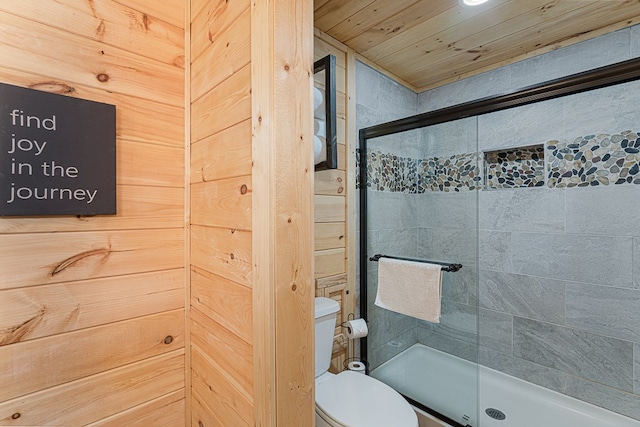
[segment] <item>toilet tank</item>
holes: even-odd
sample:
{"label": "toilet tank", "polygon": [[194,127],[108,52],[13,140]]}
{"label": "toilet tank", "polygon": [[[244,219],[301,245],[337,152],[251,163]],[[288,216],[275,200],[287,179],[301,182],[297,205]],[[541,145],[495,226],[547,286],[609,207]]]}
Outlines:
{"label": "toilet tank", "polygon": [[336,314],[339,310],[340,306],[337,302],[331,299],[323,297],[315,297],[315,378],[327,371],[330,366],[335,328],[336,324]]}

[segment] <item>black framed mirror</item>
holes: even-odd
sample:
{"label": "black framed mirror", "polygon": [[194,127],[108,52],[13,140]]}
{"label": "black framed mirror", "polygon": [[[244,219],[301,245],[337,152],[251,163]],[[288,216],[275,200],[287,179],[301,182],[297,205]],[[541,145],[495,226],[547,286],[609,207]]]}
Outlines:
{"label": "black framed mirror", "polygon": [[328,55],[314,63],[314,86],[313,90],[314,130],[314,160],[315,170],[337,169],[338,165],[337,146],[337,138],[336,123],[337,119],[336,108],[336,59],[334,55]]}

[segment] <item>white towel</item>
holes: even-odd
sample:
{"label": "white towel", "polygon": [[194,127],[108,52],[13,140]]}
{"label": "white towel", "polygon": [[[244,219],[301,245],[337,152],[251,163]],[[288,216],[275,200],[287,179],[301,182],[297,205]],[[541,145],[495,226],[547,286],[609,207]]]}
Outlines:
{"label": "white towel", "polygon": [[379,261],[378,272],[378,289],[374,305],[396,312],[434,323],[439,323],[441,314],[441,296],[442,270],[440,265],[419,262],[400,260],[381,257]]}
{"label": "white towel", "polygon": [[314,166],[321,162],[326,161],[326,142],[325,138],[314,135]]}
{"label": "white towel", "polygon": [[314,87],[314,118],[322,120],[326,119],[325,105],[325,101],[324,92],[319,89]]}
{"label": "white towel", "polygon": [[313,88],[314,102],[314,110],[318,109],[319,106],[323,104],[324,100],[324,95],[323,90],[320,89],[316,87]]}
{"label": "white towel", "polygon": [[321,137],[326,138],[326,121],[317,119],[314,119],[314,135]]}

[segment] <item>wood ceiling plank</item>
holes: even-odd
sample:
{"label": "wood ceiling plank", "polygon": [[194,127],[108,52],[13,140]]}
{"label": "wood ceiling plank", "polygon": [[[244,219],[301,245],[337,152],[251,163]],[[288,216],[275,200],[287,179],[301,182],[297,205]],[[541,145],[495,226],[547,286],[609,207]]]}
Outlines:
{"label": "wood ceiling plank", "polygon": [[[390,34],[386,40],[375,43],[368,43],[366,39],[357,41],[359,44],[366,43],[366,47],[362,46],[357,49],[354,46],[348,45],[363,56],[375,62],[384,57],[391,55],[395,52],[426,39],[457,25],[473,24],[476,20],[481,22],[491,18],[496,9],[500,8],[504,3],[509,3],[509,0],[495,0],[490,3],[477,9],[473,8],[466,8],[455,6],[448,9],[442,13],[424,20],[408,28],[401,32]],[[522,4],[517,7],[523,7]]]}
{"label": "wood ceiling plank", "polygon": [[[580,9],[575,10],[555,20],[536,26],[536,35],[527,30],[495,41],[486,45],[487,52],[475,61],[464,61],[459,57],[452,57],[446,61],[425,66],[422,72],[415,75],[412,79],[421,90],[438,85],[440,81],[451,81],[456,79],[460,76],[472,74],[478,70],[486,71],[499,65],[515,62],[514,58],[522,57],[528,53],[547,48],[572,39],[576,41],[585,40],[584,33],[595,32],[604,27],[609,27],[617,24],[621,28],[640,22],[640,5],[629,6],[621,2],[611,5],[607,5],[600,2],[592,2]],[[609,0],[605,3],[615,3]]]}
{"label": "wood ceiling plank", "polygon": [[[434,9],[434,7],[425,5],[421,0],[396,0],[392,1],[386,0],[374,0],[372,3],[326,31],[331,36],[340,40],[348,40],[356,36],[375,25],[379,25],[395,15],[412,6],[418,5],[422,5],[422,9]],[[447,0],[445,1],[431,2],[439,5],[451,3],[456,0]]]}
{"label": "wood ceiling plank", "polygon": [[419,77],[427,64],[433,65],[444,61],[450,58],[462,55],[457,62],[461,64],[478,60],[484,55],[491,54],[490,47],[491,43],[500,39],[510,38],[523,33],[529,37],[540,37],[542,27],[548,22],[556,22],[564,15],[582,8],[582,2],[548,2],[548,0],[532,0],[527,3],[535,7],[523,13],[524,9],[520,6],[508,4],[494,10],[489,19],[456,25],[430,38],[426,38],[378,61],[386,68],[395,69],[400,67],[404,70],[403,75],[410,81]]}
{"label": "wood ceiling plank", "polygon": [[478,8],[459,7],[456,0],[401,0],[394,2],[379,0],[316,0],[316,27],[353,49],[369,63],[380,67],[415,88],[429,88],[483,71],[513,62],[515,57],[521,59],[581,40],[585,40],[608,31],[629,26],[640,21],[640,3],[636,0],[530,0],[525,2],[517,0],[495,0]]}
{"label": "wood ceiling plank", "polygon": [[314,25],[319,29],[325,32],[352,15],[371,4],[374,0],[331,0],[319,7],[314,13]]}
{"label": "wood ceiling plank", "polygon": [[335,37],[342,40],[355,50],[359,52],[363,52],[370,48],[412,28],[427,20],[432,19],[446,12],[448,9],[457,8],[457,0],[451,0],[435,1],[421,0],[392,16],[384,17],[376,22],[367,23],[367,25],[360,24],[360,31],[355,35],[345,34],[344,38],[337,31],[337,27],[334,29],[336,33]]}
{"label": "wood ceiling plank", "polygon": [[314,11],[316,11],[327,3],[331,1],[332,0],[314,0]]}

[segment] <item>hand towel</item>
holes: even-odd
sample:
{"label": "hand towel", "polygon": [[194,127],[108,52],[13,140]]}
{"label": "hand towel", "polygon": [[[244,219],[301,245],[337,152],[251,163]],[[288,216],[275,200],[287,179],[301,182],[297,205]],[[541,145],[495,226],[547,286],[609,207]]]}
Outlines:
{"label": "hand towel", "polygon": [[442,270],[440,265],[419,262],[400,260],[381,257],[379,261],[378,272],[378,289],[374,305],[396,312],[434,323],[439,323],[441,314],[441,298]]}
{"label": "hand towel", "polygon": [[326,143],[325,138],[319,137],[314,135],[314,166],[321,162],[326,161]]}
{"label": "hand towel", "polygon": [[314,118],[322,120],[326,120],[325,101],[324,92],[319,89],[314,87]]}

